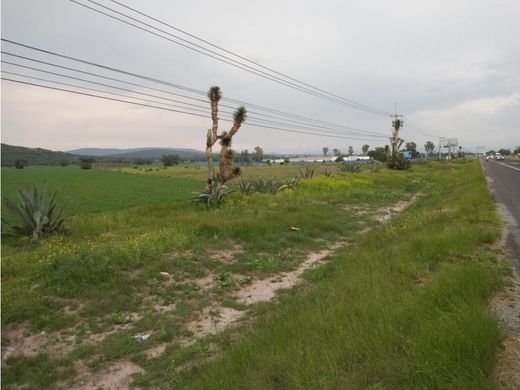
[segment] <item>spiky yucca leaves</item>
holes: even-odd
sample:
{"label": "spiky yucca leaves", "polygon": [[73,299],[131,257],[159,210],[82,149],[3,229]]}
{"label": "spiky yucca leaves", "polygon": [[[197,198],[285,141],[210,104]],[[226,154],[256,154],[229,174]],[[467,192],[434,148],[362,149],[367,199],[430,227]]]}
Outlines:
{"label": "spiky yucca leaves", "polygon": [[46,189],[40,190],[35,188],[32,190],[18,190],[18,197],[21,204],[17,204],[8,198],[4,198],[4,203],[8,209],[12,212],[17,220],[17,223],[11,223],[2,218],[2,222],[7,226],[11,228],[10,234],[20,236],[31,236],[35,240],[39,240],[50,234],[63,231],[64,218],[62,217],[63,207],[59,209],[55,212],[57,206],[55,202],[56,192],[48,194]]}
{"label": "spiky yucca leaves", "polygon": [[212,127],[208,130],[207,134],[206,147],[206,157],[208,164],[208,177],[207,179],[208,189],[211,184],[212,179],[215,175],[213,165],[213,146],[217,140],[218,124],[218,102],[222,96],[219,86],[212,86],[208,91],[207,95],[210,100],[211,104],[211,109]]}
{"label": "spiky yucca leaves", "polygon": [[206,187],[206,189],[201,192],[194,192],[195,196],[192,198],[192,202],[197,203],[201,203],[206,204],[207,207],[220,207],[228,195],[234,191],[232,190],[227,191],[228,187],[223,184],[219,183],[218,179],[214,179],[211,184]]}
{"label": "spiky yucca leaves", "polygon": [[239,106],[235,112],[234,111],[233,118],[234,122],[241,124],[247,119],[247,111],[244,106]]}
{"label": "spiky yucca leaves", "polygon": [[229,138],[228,132],[224,131],[218,138],[220,139],[220,144],[223,146],[227,147],[231,147],[232,140],[230,136]]}
{"label": "spiky yucca leaves", "polygon": [[216,86],[212,86],[208,91],[207,95],[210,101],[213,102],[217,102],[221,99],[222,95],[220,88],[221,87]]}
{"label": "spiky yucca leaves", "polygon": [[247,115],[246,109],[242,106],[234,112],[233,117],[234,120],[232,128],[227,132],[224,132],[220,137],[222,146],[220,156],[220,176],[223,183],[235,177],[233,170],[232,163],[233,155],[230,148],[233,137],[238,130],[246,119]]}

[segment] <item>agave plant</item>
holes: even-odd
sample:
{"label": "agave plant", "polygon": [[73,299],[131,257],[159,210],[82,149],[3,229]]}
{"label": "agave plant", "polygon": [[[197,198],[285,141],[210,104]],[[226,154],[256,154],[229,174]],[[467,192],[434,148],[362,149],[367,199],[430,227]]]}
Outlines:
{"label": "agave plant", "polygon": [[314,176],[315,170],[309,167],[307,167],[305,171],[303,171],[300,169],[299,168],[300,177],[304,178],[311,178]]}
{"label": "agave plant", "polygon": [[361,165],[358,163],[347,162],[342,164],[338,167],[338,172],[343,173],[356,173],[361,171]]}
{"label": "agave plant", "polygon": [[57,233],[63,231],[64,218],[62,217],[63,207],[58,210],[55,202],[56,192],[48,194],[46,189],[39,189],[35,188],[32,190],[18,190],[18,197],[21,204],[17,204],[9,198],[4,198],[4,204],[14,215],[17,221],[16,223],[12,223],[2,218],[2,222],[7,226],[11,228],[10,234],[19,236],[26,235],[32,236],[33,240],[39,240],[50,234]]}
{"label": "agave plant", "polygon": [[269,193],[274,194],[288,187],[284,184],[275,180],[272,176],[271,178],[264,180],[263,179],[253,180],[250,181],[252,185],[254,192]]}
{"label": "agave plant", "polygon": [[381,168],[383,164],[376,161],[370,164],[368,164],[368,170],[371,172],[378,172]]}
{"label": "agave plant", "polygon": [[293,177],[285,183],[286,188],[294,190],[298,186],[300,179],[297,177]]}
{"label": "agave plant", "polygon": [[326,168],[324,172],[323,173],[324,176],[328,177],[332,177],[333,173],[332,171],[327,168]]}
{"label": "agave plant", "polygon": [[194,192],[195,196],[192,198],[192,202],[197,203],[203,203],[210,207],[220,207],[224,201],[226,196],[233,192],[233,190],[227,191],[228,187],[214,180],[206,189],[201,192]]}
{"label": "agave plant", "polygon": [[252,192],[254,192],[252,183],[250,182],[252,181],[244,180],[242,179],[239,183],[239,191],[244,194],[249,194]]}

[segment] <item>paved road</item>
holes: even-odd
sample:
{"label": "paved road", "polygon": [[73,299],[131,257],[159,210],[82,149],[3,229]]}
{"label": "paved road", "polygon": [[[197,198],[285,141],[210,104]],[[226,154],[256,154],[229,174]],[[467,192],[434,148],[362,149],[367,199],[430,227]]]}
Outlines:
{"label": "paved road", "polygon": [[518,275],[520,278],[520,161],[507,161],[503,162],[489,161],[483,161],[484,171],[491,180],[491,184],[494,194],[496,200],[502,205],[509,223],[509,228],[506,243],[511,250],[512,258]]}

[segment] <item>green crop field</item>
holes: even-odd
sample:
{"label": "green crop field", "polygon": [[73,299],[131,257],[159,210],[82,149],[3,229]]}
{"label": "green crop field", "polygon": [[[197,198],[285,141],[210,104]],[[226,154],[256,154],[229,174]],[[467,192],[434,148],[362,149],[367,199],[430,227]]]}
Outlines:
{"label": "green crop field", "polygon": [[[314,177],[301,179],[297,187],[274,194],[241,194],[236,183],[229,185],[234,190],[219,209],[191,203],[192,192],[203,189],[206,171],[196,166],[110,170],[48,167],[2,170],[2,195],[12,197],[18,187],[45,186],[58,192],[58,202],[66,204],[66,233],[35,242],[24,238],[4,238],[2,248],[2,348],[11,351],[2,368],[2,386],[11,390],[24,385],[27,389],[64,388],[92,382],[107,387],[120,370],[132,375],[129,382],[141,388],[215,388],[219,389],[322,388],[347,389],[498,388],[492,375],[502,334],[497,320],[491,315],[487,304],[495,292],[506,284],[509,268],[493,248],[501,233],[501,223],[476,160],[423,164],[406,171],[364,169],[358,173],[337,173],[334,166],[314,166]],[[307,166],[242,167],[243,178],[277,178],[283,180],[299,175]],[[293,288],[270,291],[272,285]],[[262,300],[258,292],[275,294]],[[320,255],[320,262],[307,266]],[[26,339],[36,348],[27,348]]]}
{"label": "green crop field", "polygon": [[18,188],[46,187],[50,190],[57,191],[59,201],[65,204],[70,215],[75,214],[124,209],[132,206],[169,203],[189,200],[191,191],[200,189],[201,184],[194,180],[179,178],[152,178],[141,175],[132,175],[103,169],[81,170],[77,167],[28,167],[22,170],[7,168],[2,168],[2,195],[13,197]]}

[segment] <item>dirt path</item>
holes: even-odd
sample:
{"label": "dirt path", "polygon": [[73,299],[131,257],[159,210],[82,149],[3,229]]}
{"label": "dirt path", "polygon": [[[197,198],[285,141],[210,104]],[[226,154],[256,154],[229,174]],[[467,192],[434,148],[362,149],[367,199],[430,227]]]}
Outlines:
{"label": "dirt path", "polygon": [[[242,286],[231,294],[238,304],[245,306],[246,310],[241,310],[223,306],[215,302],[204,308],[196,319],[184,324],[184,328],[191,332],[193,336],[179,340],[182,346],[186,347],[209,335],[216,335],[246,317],[248,307],[257,303],[271,301],[280,290],[292,288],[302,281],[304,272],[326,263],[328,257],[339,249],[347,245],[346,241],[338,241],[330,244],[321,250],[309,253],[296,269],[288,272],[282,272],[263,279],[257,279],[248,284]],[[75,367],[78,374],[72,387],[68,384],[61,384],[63,388],[68,388],[85,390],[101,388],[107,390],[125,389],[129,387],[134,374],[143,372],[142,368],[135,364],[126,360],[119,360],[100,372],[92,373],[83,361],[76,361]],[[26,331],[20,328],[16,331],[9,332],[5,335],[10,341],[10,347],[2,351],[3,356],[5,351],[9,356],[33,356],[39,351],[59,352],[57,348],[69,353],[74,343],[67,339],[67,347],[62,343],[54,341],[54,347],[49,343],[50,339],[56,339],[51,335],[39,334],[27,337]],[[350,212],[368,215],[371,219],[379,224],[386,224],[394,217],[400,214],[409,206],[414,203],[419,195],[414,195],[407,200],[399,201],[395,205],[374,210],[343,207]],[[232,248],[215,252],[211,257],[219,261],[229,263],[234,261],[234,256],[244,250],[241,246],[235,244]],[[210,274],[192,281],[204,291],[209,293],[216,283],[215,275]],[[162,343],[142,351],[150,358],[158,357],[167,349],[168,343]],[[86,341],[95,342],[103,342],[103,338],[121,329],[116,328],[104,333],[100,340],[91,337]],[[175,279],[169,273],[161,273],[164,283],[174,283]],[[119,326],[123,330],[131,327],[132,321]],[[176,306],[170,306],[158,309],[167,312]],[[135,320],[142,318],[136,313],[129,313],[130,318],[135,315]],[[370,228],[359,230],[358,234],[365,234]]]}

